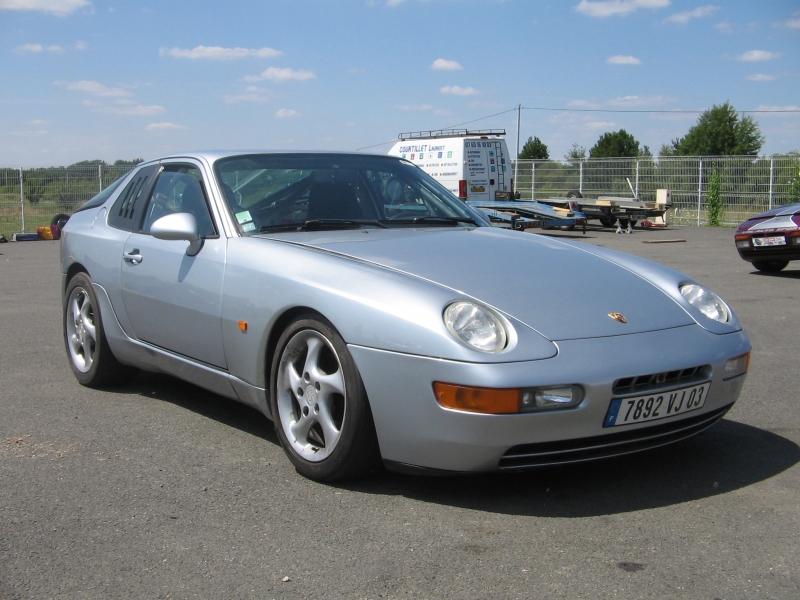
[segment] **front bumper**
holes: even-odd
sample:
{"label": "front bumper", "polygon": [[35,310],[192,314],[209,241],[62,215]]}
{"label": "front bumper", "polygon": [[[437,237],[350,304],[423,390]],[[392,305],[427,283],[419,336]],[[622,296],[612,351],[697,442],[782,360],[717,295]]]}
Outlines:
{"label": "front bumper", "polygon": [[[635,451],[679,440],[703,429],[698,422],[714,423],[738,399],[746,375],[723,381],[722,372],[725,361],[750,351],[750,343],[743,331],[717,336],[696,325],[665,330],[621,336],[558,342],[559,354],[547,360],[494,364],[456,362],[384,351],[358,346],[349,346],[368,392],[383,459],[396,468],[419,468],[446,471],[486,471],[571,462]],[[688,368],[702,365],[711,365],[711,387],[702,409],[657,421],[610,428],[602,427],[612,396],[612,385],[621,378]],[[509,415],[485,415],[445,409],[437,403],[431,385],[436,381],[475,386],[501,388],[577,384],[584,388],[585,398],[577,408],[567,410]],[[564,442],[577,453],[563,452],[557,460],[524,459],[519,456],[546,453]],[[619,444],[627,438],[635,443]],[[682,430],[687,435],[673,435]]]}

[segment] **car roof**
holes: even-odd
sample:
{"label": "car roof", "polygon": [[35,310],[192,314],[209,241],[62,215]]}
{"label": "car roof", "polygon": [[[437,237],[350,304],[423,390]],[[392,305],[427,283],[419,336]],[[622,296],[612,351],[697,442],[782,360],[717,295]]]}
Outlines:
{"label": "car roof", "polygon": [[192,158],[205,160],[210,164],[220,159],[235,156],[242,156],[258,154],[272,154],[276,155],[285,154],[316,155],[340,155],[359,156],[371,158],[381,157],[396,160],[396,157],[391,156],[384,154],[366,153],[351,151],[294,150],[276,150],[251,149],[247,150],[208,150],[192,151],[172,153],[144,161],[142,164],[155,163],[166,160],[171,160],[185,158]]}

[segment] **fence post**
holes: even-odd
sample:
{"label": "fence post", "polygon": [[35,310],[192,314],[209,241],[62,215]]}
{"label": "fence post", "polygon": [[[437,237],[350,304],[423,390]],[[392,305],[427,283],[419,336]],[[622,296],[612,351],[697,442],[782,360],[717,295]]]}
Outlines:
{"label": "fence post", "polygon": [[702,202],[702,189],[703,167],[702,157],[699,162],[699,170],[698,189],[697,220],[697,226],[700,226],[701,202]]}
{"label": "fence post", "polygon": [[770,170],[769,193],[769,209],[772,210],[773,206],[773,197],[774,175],[774,154],[770,161]]}
{"label": "fence post", "polygon": [[531,174],[532,178],[531,187],[532,196],[532,200],[535,200],[535,165],[536,165],[535,161],[531,163],[532,169]]}
{"label": "fence post", "polygon": [[584,164],[582,160],[579,164],[580,165],[579,184],[579,191],[582,195],[583,193],[583,166]]}
{"label": "fence post", "polygon": [[25,233],[25,226],[24,203],[23,176],[22,168],[20,165],[19,170],[20,199],[21,228],[21,233]]}
{"label": "fence post", "polygon": [[635,193],[637,200],[639,197],[639,165],[640,163],[638,157],[636,160],[635,188]]}
{"label": "fence post", "polygon": [[98,170],[99,188],[99,192],[102,192],[103,188],[102,181],[102,164],[98,164]]}

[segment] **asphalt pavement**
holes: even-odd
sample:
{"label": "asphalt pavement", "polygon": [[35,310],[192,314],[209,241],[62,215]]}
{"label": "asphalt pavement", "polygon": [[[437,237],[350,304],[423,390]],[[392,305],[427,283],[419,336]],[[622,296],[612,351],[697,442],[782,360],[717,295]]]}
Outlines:
{"label": "asphalt pavement", "polygon": [[[708,431],[677,445],[619,459],[508,475],[425,478],[385,473],[371,480],[344,485],[317,484],[297,475],[282,452],[270,422],[256,411],[170,377],[143,373],[126,387],[99,391],[81,387],[71,374],[62,340],[58,241],[0,244],[0,599],[85,598],[571,598],[639,598],[736,599],[800,597],[800,404],[798,400],[800,296],[800,261],[778,275],[762,275],[737,257],[731,229],[675,227],[620,236],[607,229],[591,228],[586,233],[553,231],[544,234],[631,252],[683,271],[714,288],[736,311],[754,346],[750,370],[741,398],[724,420]],[[512,257],[506,266],[510,276],[526,257]]]}

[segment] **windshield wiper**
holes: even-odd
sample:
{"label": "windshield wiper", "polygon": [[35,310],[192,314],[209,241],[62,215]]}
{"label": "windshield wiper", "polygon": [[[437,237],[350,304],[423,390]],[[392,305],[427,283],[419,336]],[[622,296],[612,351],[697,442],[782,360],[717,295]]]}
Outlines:
{"label": "windshield wiper", "polygon": [[430,216],[422,216],[409,219],[394,219],[388,222],[405,224],[409,223],[414,224],[422,224],[426,223],[457,226],[462,223],[477,225],[477,223],[473,219],[466,217],[452,217]]}
{"label": "windshield wiper", "polygon": [[286,231],[315,231],[345,229],[357,229],[366,226],[371,226],[381,228],[386,228],[386,225],[377,220],[347,219],[314,219],[299,223],[295,223],[271,225],[266,225],[259,228],[259,232],[263,233],[267,232]]}

